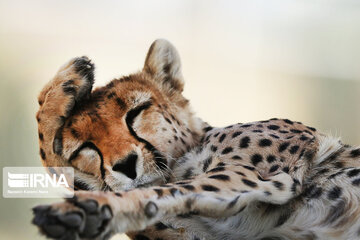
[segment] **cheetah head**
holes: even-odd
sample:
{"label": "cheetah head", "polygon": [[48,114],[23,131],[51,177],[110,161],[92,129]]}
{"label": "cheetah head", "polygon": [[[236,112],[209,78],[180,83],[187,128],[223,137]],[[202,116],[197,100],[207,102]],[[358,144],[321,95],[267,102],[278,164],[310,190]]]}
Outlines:
{"label": "cheetah head", "polygon": [[156,40],[150,47],[142,71],[112,81],[105,86],[92,90],[94,79],[94,65],[87,57],[75,58],[61,68],[55,76],[43,89],[38,98],[40,106],[37,116],[39,135],[40,152],[42,164],[47,167],[72,166],[75,170],[75,189],[90,190],[102,190],[111,189],[116,191],[162,183],[171,175],[170,169],[175,159],[183,154],[198,143],[203,133],[203,123],[195,117],[190,109],[188,100],[183,97],[182,92],[184,86],[179,56],[175,48],[165,40]]}

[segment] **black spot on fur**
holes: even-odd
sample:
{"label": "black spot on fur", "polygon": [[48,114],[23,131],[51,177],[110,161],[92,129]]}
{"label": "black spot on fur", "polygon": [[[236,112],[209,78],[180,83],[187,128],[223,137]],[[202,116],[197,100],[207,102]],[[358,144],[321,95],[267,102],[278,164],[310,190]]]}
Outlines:
{"label": "black spot on fur", "polygon": [[319,198],[322,194],[323,193],[323,189],[319,187],[314,186],[316,185],[311,185],[308,187],[306,187],[303,193],[306,198],[311,199],[315,199]]}
{"label": "black spot on fur", "polygon": [[315,132],[317,130],[315,128],[307,126],[308,130],[309,128],[310,130]]}
{"label": "black spot on fur", "polygon": [[210,126],[205,128],[204,127],[203,131],[206,132],[210,131],[214,128]]}
{"label": "black spot on fur", "polygon": [[276,125],[269,125],[267,128],[271,130],[278,130],[280,127]]}
{"label": "black spot on fur", "polygon": [[233,148],[231,147],[226,147],[222,152],[222,154],[227,154],[233,151]]}
{"label": "black spot on fur", "polygon": [[309,133],[307,134],[313,135],[312,132],[308,131],[309,130],[304,130],[304,132]]}
{"label": "black spot on fur", "polygon": [[302,131],[297,129],[291,129],[289,130],[293,133],[302,133]]}
{"label": "black spot on fur", "polygon": [[226,136],[225,132],[224,134],[221,135],[219,139],[219,143],[222,143]]}
{"label": "black spot on fur", "polygon": [[351,157],[353,158],[360,157],[360,148],[358,149],[352,150],[350,153]]}
{"label": "black spot on fur", "polygon": [[332,179],[344,173],[344,171],[342,170],[339,171],[329,176],[328,179]]}
{"label": "black spot on fur", "polygon": [[342,189],[340,187],[336,186],[328,192],[328,198],[331,200],[335,200],[339,198],[342,194]]}
{"label": "black spot on fur", "polygon": [[274,162],[276,159],[274,155],[268,155],[267,158],[267,162],[270,163]]}
{"label": "black spot on fur", "polygon": [[251,161],[254,166],[255,166],[259,163],[263,161],[263,157],[259,154],[255,154],[251,157]]}
{"label": "black spot on fur", "polygon": [[274,134],[270,134],[271,137],[275,139],[279,139],[280,137]]}
{"label": "black spot on fur", "polygon": [[209,157],[204,160],[203,171],[204,173],[206,171],[212,162],[212,160],[213,160],[211,156]]}
{"label": "black spot on fur", "polygon": [[186,189],[191,191],[195,190],[195,187],[193,185],[188,184],[180,186]]}
{"label": "black spot on fur", "polygon": [[280,143],[278,150],[280,152],[282,152],[286,150],[290,143],[289,142],[285,142],[281,144]]}
{"label": "black spot on fur", "polygon": [[250,180],[244,179],[242,179],[242,182],[246,185],[250,187],[255,188],[257,187],[257,183]]}
{"label": "black spot on fur", "polygon": [[241,156],[236,155],[232,156],[232,159],[237,160],[241,160],[243,158],[239,157]]}
{"label": "black spot on fur", "polygon": [[235,171],[236,174],[246,177],[247,176],[243,173],[239,171]]}
{"label": "black spot on fur", "polygon": [[172,124],[170,120],[166,117],[163,118],[170,124]]}
{"label": "black spot on fur", "polygon": [[66,119],[65,116],[60,116],[58,120],[58,123],[61,127],[58,128],[55,134],[55,136],[53,142],[53,152],[58,155],[60,155],[62,154],[63,146],[63,132],[65,120]]}
{"label": "black spot on fur", "polygon": [[252,171],[256,169],[255,168],[250,166],[244,165],[243,167],[247,169]]}
{"label": "black spot on fur", "polygon": [[310,161],[314,158],[315,154],[316,153],[312,150],[307,150],[306,152],[305,150],[304,156],[306,160]]}
{"label": "black spot on fur", "polygon": [[177,121],[177,120],[174,115],[170,114],[170,115],[172,119],[172,120]]}
{"label": "black spot on fur", "polygon": [[209,191],[216,192],[220,191],[217,187],[210,185],[202,185],[201,188],[205,191]]}
{"label": "black spot on fur", "polygon": [[298,145],[295,145],[291,147],[289,151],[291,153],[289,154],[294,154],[298,151],[299,147]]}
{"label": "black spot on fur", "polygon": [[218,172],[226,170],[225,169],[225,167],[217,167],[212,169],[208,171],[207,172],[207,173],[214,172]]}
{"label": "black spot on fur", "polygon": [[217,167],[221,167],[225,166],[225,163],[223,162],[219,162],[217,165]]}
{"label": "black spot on fur", "polygon": [[278,181],[273,181],[273,185],[279,190],[283,190],[284,184]]}
{"label": "black spot on fur", "polygon": [[300,139],[301,141],[305,141],[309,139],[309,138],[304,135],[301,135]]}
{"label": "black spot on fur", "polygon": [[229,181],[230,179],[231,178],[227,175],[221,174],[217,174],[219,175],[215,175],[209,176],[209,178],[214,179],[225,181]]}
{"label": "black spot on fur", "polygon": [[78,133],[79,132],[74,129],[72,129],[70,130],[73,137],[77,139],[80,137],[80,134]]}
{"label": "black spot on fur", "polygon": [[283,167],[282,171],[286,173],[289,173],[289,167],[287,166],[285,167]]}
{"label": "black spot on fur", "polygon": [[161,189],[153,189],[156,193],[158,196],[158,197],[162,197],[163,195],[163,190]]}
{"label": "black spot on fur", "polygon": [[286,123],[291,124],[291,125],[295,123],[294,122],[288,119],[287,119],[282,120]]}
{"label": "black spot on fur", "polygon": [[264,147],[271,146],[272,145],[272,141],[268,139],[262,139],[259,141],[259,145],[260,147]]}
{"label": "black spot on fur", "polygon": [[174,184],[179,185],[186,184],[190,182],[188,181],[179,181],[181,182],[177,182]]}
{"label": "black spot on fur", "polygon": [[329,172],[329,169],[325,168],[323,169],[322,169],[316,173],[319,175],[321,175],[326,173]]}
{"label": "black spot on fur", "polygon": [[238,131],[232,134],[232,138],[236,138],[238,136],[242,134],[242,132],[240,131]]}
{"label": "black spot on fur", "polygon": [[253,130],[252,132],[257,133],[262,133],[264,131],[260,130],[256,129],[257,130]]}
{"label": "black spot on fur", "polygon": [[353,180],[352,183],[354,186],[360,186],[360,178]]}
{"label": "black spot on fur", "polygon": [[268,191],[264,191],[264,193],[267,197],[268,196],[272,195],[272,193]]}
{"label": "black spot on fur", "polygon": [[341,162],[336,162],[332,165],[334,165],[334,167],[339,168],[343,168],[344,166],[345,165]]}
{"label": "black spot on fur", "polygon": [[216,152],[217,150],[217,146],[212,145],[211,148],[210,146],[211,151]]}
{"label": "black spot on fur", "polygon": [[40,141],[43,141],[43,134],[40,132],[38,133]]}
{"label": "black spot on fur", "polygon": [[360,171],[360,169],[353,169],[351,170],[347,173],[348,177],[354,177],[358,175],[359,175]]}
{"label": "black spot on fur", "polygon": [[228,203],[227,209],[229,209],[233,207],[234,207],[238,200],[240,196],[235,197],[229,204]]}
{"label": "black spot on fur", "polygon": [[124,196],[120,193],[116,192],[115,195],[119,197],[120,197]]}
{"label": "black spot on fur", "polygon": [[116,100],[116,102],[121,109],[125,109],[126,107],[126,105],[124,101],[117,97],[115,100]]}
{"label": "black spot on fur", "polygon": [[176,193],[180,192],[179,191],[178,189],[174,188],[170,188],[169,190],[171,195],[174,197]]}
{"label": "black spot on fur", "polygon": [[247,136],[245,137],[243,137],[240,141],[240,148],[247,148],[248,147],[250,142],[250,138]]}
{"label": "black spot on fur", "polygon": [[274,165],[270,168],[269,173],[272,173],[278,170],[280,166],[278,165]]}
{"label": "black spot on fur", "polygon": [[240,127],[245,128],[251,127],[253,125],[251,124],[243,124],[245,125],[241,125]]}
{"label": "black spot on fur", "polygon": [[188,179],[188,178],[192,177],[194,168],[193,167],[189,167],[191,168],[188,168],[185,172],[183,176],[184,179]]}
{"label": "black spot on fur", "polygon": [[110,99],[116,96],[115,92],[111,92],[107,97],[109,99]]}
{"label": "black spot on fur", "polygon": [[40,155],[43,160],[46,160],[46,155],[43,149],[41,147],[40,150]]}

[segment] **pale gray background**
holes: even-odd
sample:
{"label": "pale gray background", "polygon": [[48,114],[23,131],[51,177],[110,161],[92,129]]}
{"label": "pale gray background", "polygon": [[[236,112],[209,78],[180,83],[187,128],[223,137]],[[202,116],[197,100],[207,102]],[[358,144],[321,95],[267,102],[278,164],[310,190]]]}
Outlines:
{"label": "pale gray background", "polygon": [[[244,122],[277,117],[284,117],[304,122],[325,132],[340,136],[349,144],[360,144],[360,2],[356,0],[278,0],[216,1],[204,0],[170,1],[66,0],[56,1],[34,0],[0,0],[0,142],[1,166],[40,166],[38,153],[37,130],[35,114],[38,108],[36,98],[43,85],[54,75],[60,65],[72,57],[87,54],[97,64],[96,85],[102,85],[114,77],[128,74],[141,68],[148,48],[155,38],[167,38],[178,48],[183,62],[183,72],[186,80],[185,95],[191,100],[194,110],[205,120],[214,125],[221,126],[237,122]],[[31,213],[29,209],[37,203],[53,201],[37,200],[1,199],[0,210],[0,239],[40,239],[35,228],[30,225]]]}

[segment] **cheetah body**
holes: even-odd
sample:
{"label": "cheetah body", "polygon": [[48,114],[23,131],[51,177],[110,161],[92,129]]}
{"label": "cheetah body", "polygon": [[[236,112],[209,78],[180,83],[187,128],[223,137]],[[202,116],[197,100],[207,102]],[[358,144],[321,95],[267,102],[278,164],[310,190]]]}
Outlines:
{"label": "cheetah body", "polygon": [[181,95],[183,85],[178,54],[171,44],[163,40],[158,40],[150,48],[143,71],[111,82],[107,86],[91,91],[93,80],[93,65],[88,58],[76,58],[64,66],[39,95],[40,109],[38,113],[40,153],[43,166],[72,166],[75,170],[75,189],[84,190],[75,192],[75,198],[56,204],[34,208],[34,223],[46,237],[57,239],[107,239],[114,234],[126,232],[132,239],[228,239],[285,240],[338,239],[360,239],[360,149],[343,144],[337,139],[320,133],[313,128],[287,119],[274,119],[219,128],[213,128],[201,120],[194,117],[187,100]]}

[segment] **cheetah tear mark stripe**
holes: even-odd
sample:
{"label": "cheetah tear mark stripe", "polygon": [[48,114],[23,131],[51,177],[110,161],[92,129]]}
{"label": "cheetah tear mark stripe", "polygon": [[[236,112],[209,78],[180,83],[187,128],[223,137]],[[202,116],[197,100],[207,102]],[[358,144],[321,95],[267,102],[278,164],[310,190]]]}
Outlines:
{"label": "cheetah tear mark stripe", "polygon": [[154,146],[144,139],[138,136],[134,130],[133,130],[132,126],[136,117],[137,116],[144,110],[148,109],[148,108],[153,104],[149,101],[131,110],[127,113],[126,119],[126,123],[129,130],[132,135],[139,141],[145,144],[145,148],[151,152],[154,156],[155,162],[158,167],[164,171],[167,167],[167,162],[165,158]]}

